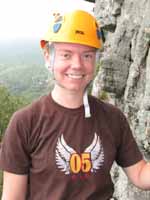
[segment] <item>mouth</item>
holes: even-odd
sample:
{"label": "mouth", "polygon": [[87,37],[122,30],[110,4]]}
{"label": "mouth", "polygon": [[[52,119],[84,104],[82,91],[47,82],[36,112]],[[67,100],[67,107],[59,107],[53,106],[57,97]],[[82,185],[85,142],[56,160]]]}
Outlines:
{"label": "mouth", "polygon": [[74,79],[81,79],[86,75],[76,74],[66,74],[67,77]]}

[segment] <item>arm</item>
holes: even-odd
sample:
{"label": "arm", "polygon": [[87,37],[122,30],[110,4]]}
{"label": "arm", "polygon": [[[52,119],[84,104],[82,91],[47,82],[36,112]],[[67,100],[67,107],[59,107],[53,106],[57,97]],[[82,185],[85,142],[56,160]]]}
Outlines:
{"label": "arm", "polygon": [[2,200],[26,200],[27,184],[27,177],[29,176],[25,175],[19,175],[11,173],[5,171],[4,174],[3,183],[3,187]]}
{"label": "arm", "polygon": [[130,166],[131,167],[124,168],[124,170],[128,177],[134,185],[142,189],[150,189],[150,163],[145,162],[147,161],[142,160],[140,161],[134,165]]}

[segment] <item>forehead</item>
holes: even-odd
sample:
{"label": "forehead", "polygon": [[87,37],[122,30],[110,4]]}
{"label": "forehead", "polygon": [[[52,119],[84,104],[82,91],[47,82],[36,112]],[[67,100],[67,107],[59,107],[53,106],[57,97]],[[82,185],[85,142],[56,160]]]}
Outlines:
{"label": "forehead", "polygon": [[96,52],[96,49],[92,47],[85,45],[80,44],[68,43],[54,43],[54,46],[56,50],[60,50],[71,51],[80,51],[78,52],[87,51]]}

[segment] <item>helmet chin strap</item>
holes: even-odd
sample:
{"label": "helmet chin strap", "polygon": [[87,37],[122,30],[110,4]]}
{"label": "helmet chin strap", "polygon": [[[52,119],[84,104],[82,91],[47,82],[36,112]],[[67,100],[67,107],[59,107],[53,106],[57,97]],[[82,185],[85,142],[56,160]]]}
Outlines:
{"label": "helmet chin strap", "polygon": [[87,89],[86,89],[83,96],[83,101],[85,113],[85,118],[90,118],[91,116],[90,108],[88,98],[88,94]]}
{"label": "helmet chin strap", "polygon": [[[85,113],[85,118],[90,118],[91,116],[90,107],[88,99],[88,89],[86,88],[84,93],[83,100],[84,107]],[[99,58],[99,53],[100,52],[96,51],[96,64]],[[88,85],[87,87],[91,84],[92,80]],[[96,67],[95,65],[95,70],[94,75],[96,71]]]}

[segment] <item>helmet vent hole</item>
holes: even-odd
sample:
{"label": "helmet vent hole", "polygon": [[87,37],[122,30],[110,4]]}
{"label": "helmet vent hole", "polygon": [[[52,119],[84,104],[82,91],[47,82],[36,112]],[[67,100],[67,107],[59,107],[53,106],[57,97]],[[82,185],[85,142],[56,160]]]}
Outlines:
{"label": "helmet vent hole", "polygon": [[76,30],[75,33],[78,34],[84,35],[84,32],[79,30]]}

